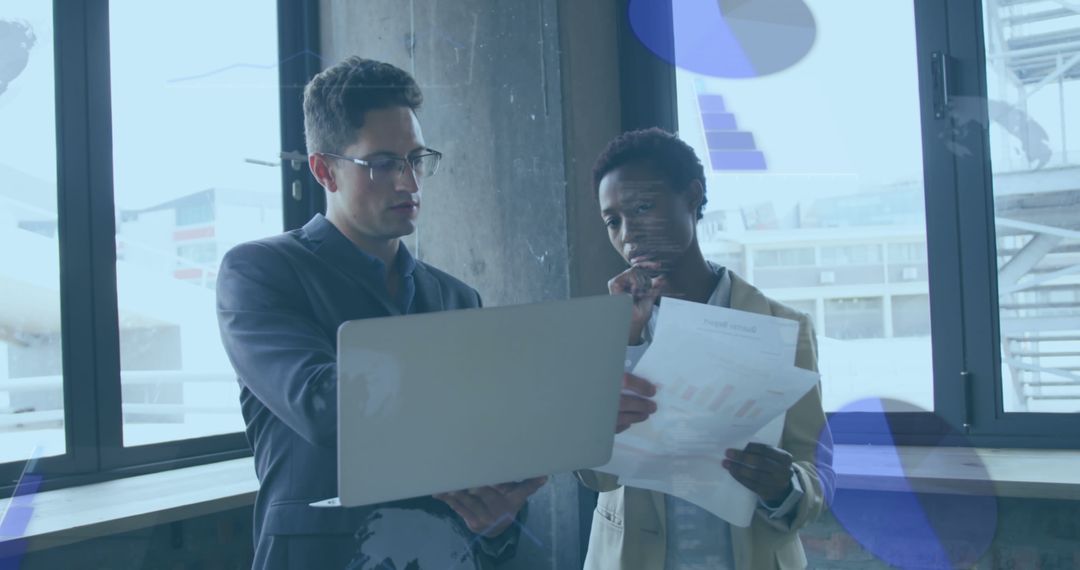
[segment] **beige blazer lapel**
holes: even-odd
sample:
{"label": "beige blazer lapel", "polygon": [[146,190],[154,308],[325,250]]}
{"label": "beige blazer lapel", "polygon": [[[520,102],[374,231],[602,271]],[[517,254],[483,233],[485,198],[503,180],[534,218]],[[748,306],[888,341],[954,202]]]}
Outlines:
{"label": "beige blazer lapel", "polygon": [[741,277],[729,270],[729,274],[731,279],[731,308],[737,310],[762,314],[767,315],[772,315],[770,305],[766,297],[756,288],[751,285]]}

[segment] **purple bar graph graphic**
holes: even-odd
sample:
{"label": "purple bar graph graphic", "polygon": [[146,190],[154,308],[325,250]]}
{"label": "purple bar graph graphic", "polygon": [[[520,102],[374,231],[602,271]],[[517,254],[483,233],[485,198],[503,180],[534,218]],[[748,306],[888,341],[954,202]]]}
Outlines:
{"label": "purple bar graph graphic", "polygon": [[729,110],[727,103],[721,95],[713,93],[700,93],[697,97],[702,120],[710,164],[713,171],[762,171],[767,169],[765,156],[756,146],[756,141],[753,133],[739,129],[735,114]]}
{"label": "purple bar graph graphic", "polygon": [[760,151],[752,150],[710,150],[710,159],[714,170],[766,170],[766,165],[764,155]]}
{"label": "purple bar graph graphic", "polygon": [[706,133],[706,140],[707,144],[710,149],[725,150],[755,150],[755,142],[753,134],[749,132],[735,131],[714,131]]}
{"label": "purple bar graph graphic", "polygon": [[721,95],[709,94],[699,95],[699,104],[702,113],[723,113],[727,111],[724,99]]}
{"label": "purple bar graph graphic", "polygon": [[733,114],[724,112],[726,113],[702,113],[702,120],[706,133],[714,131],[733,131],[737,129],[737,123]]}

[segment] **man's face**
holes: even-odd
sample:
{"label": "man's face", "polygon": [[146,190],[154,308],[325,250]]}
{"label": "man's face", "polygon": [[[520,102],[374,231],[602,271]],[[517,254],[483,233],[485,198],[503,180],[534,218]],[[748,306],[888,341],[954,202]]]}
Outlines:
{"label": "man's face", "polygon": [[[407,166],[402,174],[389,180],[373,181],[370,168],[344,160],[332,160],[332,167],[337,188],[329,194],[330,207],[338,211],[353,234],[372,240],[391,240],[415,232],[420,205],[420,186],[411,168]],[[372,161],[388,157],[407,158],[425,153],[426,149],[419,122],[412,110],[405,106],[367,111],[357,141],[343,150],[342,155]]]}
{"label": "man's face", "polygon": [[696,222],[697,205],[692,192],[678,192],[648,165],[643,163],[631,163],[612,170],[600,182],[598,195],[602,218],[606,226],[611,244],[631,266],[645,261],[659,265],[658,273],[666,273],[672,270],[693,241]]}

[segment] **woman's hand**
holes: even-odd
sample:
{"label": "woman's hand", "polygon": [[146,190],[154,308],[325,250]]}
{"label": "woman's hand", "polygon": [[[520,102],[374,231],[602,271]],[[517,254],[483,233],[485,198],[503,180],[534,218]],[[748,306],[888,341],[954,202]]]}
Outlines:
{"label": "woman's hand", "polygon": [[657,410],[657,404],[651,399],[656,393],[656,386],[644,379],[626,372],[623,379],[622,390],[615,432],[620,433],[636,423],[643,422]]}
{"label": "woman's hand", "polygon": [[628,341],[628,345],[638,345],[642,343],[642,333],[652,314],[654,305],[665,289],[667,284],[663,275],[657,275],[658,264],[651,262],[644,262],[633,266],[608,281],[609,293],[614,294],[628,294],[632,296],[633,302],[633,309]]}
{"label": "woman's hand", "polygon": [[723,465],[737,481],[755,493],[767,504],[772,507],[779,507],[792,491],[793,458],[790,453],[780,448],[759,443],[750,443],[742,450],[728,449]]}

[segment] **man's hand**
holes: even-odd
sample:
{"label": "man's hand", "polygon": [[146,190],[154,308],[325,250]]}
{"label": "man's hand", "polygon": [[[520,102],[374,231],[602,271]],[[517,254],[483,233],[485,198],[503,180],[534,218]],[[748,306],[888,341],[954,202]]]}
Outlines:
{"label": "man's hand", "polygon": [[631,325],[628,342],[629,345],[637,345],[642,343],[642,332],[649,321],[656,301],[666,287],[665,277],[654,272],[660,267],[656,262],[644,262],[633,266],[608,281],[609,293],[614,295],[621,294],[630,294],[633,299],[633,307]]}
{"label": "man's hand", "polygon": [[513,522],[528,498],[543,486],[547,481],[548,477],[539,477],[515,483],[510,483],[434,495],[434,497],[450,506],[464,521],[471,531],[489,538],[494,538],[506,530]]}
{"label": "man's hand", "polygon": [[645,421],[657,408],[656,403],[650,398],[656,394],[656,386],[644,379],[629,373],[624,373],[621,396],[615,432],[620,433],[629,428],[632,424]]}
{"label": "man's hand", "polygon": [[759,443],[749,443],[743,451],[728,448],[723,465],[737,481],[755,493],[767,504],[772,507],[778,507],[792,491],[791,481],[793,469],[793,459],[791,453],[779,448]]}

